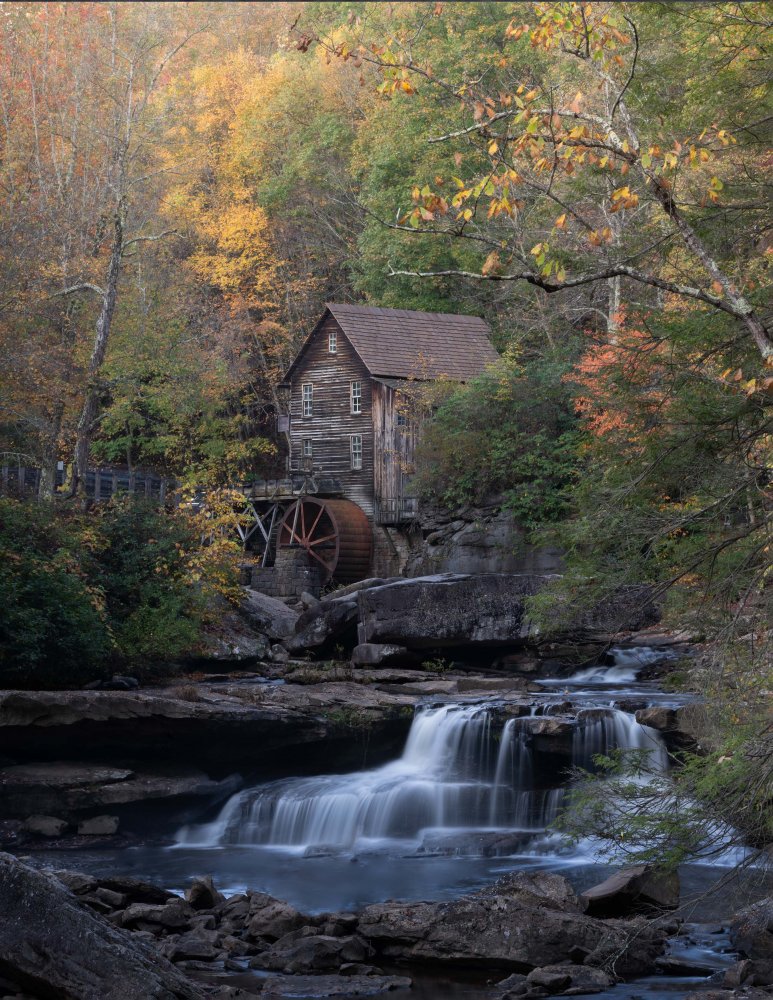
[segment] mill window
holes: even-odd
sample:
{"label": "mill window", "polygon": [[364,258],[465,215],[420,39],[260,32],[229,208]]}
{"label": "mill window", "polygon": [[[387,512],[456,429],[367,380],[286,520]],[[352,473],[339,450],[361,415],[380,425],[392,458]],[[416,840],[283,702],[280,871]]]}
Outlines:
{"label": "mill window", "polygon": [[313,385],[309,383],[302,385],[302,411],[303,417],[311,417],[313,413]]}
{"label": "mill window", "polygon": [[351,468],[354,470],[358,470],[362,469],[362,435],[350,435]]}
{"label": "mill window", "polygon": [[312,458],[313,454],[313,442],[311,438],[304,438],[302,445],[302,453],[304,458]]}
{"label": "mill window", "polygon": [[337,354],[337,331],[330,330],[328,336],[328,349],[330,354]]}
{"label": "mill window", "polygon": [[360,414],[362,411],[362,385],[360,381],[351,381],[351,388],[350,396],[351,402],[351,414]]}

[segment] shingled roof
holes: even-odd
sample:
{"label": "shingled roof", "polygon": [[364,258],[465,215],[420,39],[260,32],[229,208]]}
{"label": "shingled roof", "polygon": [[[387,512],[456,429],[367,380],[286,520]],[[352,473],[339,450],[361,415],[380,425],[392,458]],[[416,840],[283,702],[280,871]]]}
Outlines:
{"label": "shingled roof", "polygon": [[498,355],[490,341],[490,329],[484,320],[473,316],[371,307],[359,305],[327,303],[325,312],[285,377],[287,381],[306,347],[329,313],[333,316],[371,374],[375,376],[399,378],[434,378],[445,376],[458,381],[465,381],[484,371],[485,367],[497,359]]}

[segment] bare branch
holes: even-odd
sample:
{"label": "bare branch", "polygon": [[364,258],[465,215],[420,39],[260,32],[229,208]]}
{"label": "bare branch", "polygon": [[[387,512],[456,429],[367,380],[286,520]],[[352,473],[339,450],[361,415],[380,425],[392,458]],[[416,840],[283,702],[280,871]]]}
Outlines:
{"label": "bare branch", "polygon": [[83,282],[69,287],[53,293],[48,298],[52,298],[76,293],[80,291],[90,291],[102,297],[105,295],[105,291],[97,285],[87,282]]}
{"label": "bare branch", "polygon": [[135,243],[146,242],[156,242],[161,240],[168,236],[175,235],[179,235],[178,231],[173,229],[174,230],[166,230],[159,234],[151,236],[138,236],[126,241],[124,244],[124,250]]}
{"label": "bare branch", "polygon": [[613,265],[601,271],[568,279],[562,282],[552,281],[535,272],[527,271],[504,274],[474,272],[458,269],[450,269],[435,271],[407,271],[390,269],[390,276],[431,277],[463,277],[475,280],[490,281],[524,281],[537,287],[549,294],[621,276],[676,294],[704,302],[737,318],[745,318],[731,304],[717,296],[698,288],[668,281],[624,265]]}

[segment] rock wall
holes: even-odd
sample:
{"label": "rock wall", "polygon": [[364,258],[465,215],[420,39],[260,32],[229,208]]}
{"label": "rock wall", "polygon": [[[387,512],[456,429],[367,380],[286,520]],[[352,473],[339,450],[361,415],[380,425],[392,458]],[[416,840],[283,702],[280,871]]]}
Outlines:
{"label": "rock wall", "polygon": [[488,504],[477,507],[464,506],[451,510],[432,505],[422,504],[419,523],[408,529],[374,529],[374,532],[388,534],[388,540],[374,541],[374,574],[381,576],[403,575],[412,577],[443,573],[557,573],[564,569],[561,554],[557,548],[535,546],[526,541],[525,533],[509,510],[501,508],[501,498],[492,498]]}

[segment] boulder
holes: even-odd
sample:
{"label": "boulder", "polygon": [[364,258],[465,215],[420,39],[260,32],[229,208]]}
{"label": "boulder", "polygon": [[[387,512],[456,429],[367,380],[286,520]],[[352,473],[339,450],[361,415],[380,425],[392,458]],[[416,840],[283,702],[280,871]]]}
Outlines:
{"label": "boulder", "polygon": [[68,821],[49,815],[42,815],[41,814],[28,816],[25,820],[22,828],[29,833],[50,838],[57,838],[62,836],[68,827]]}
{"label": "boulder", "polygon": [[[542,590],[557,577],[547,574],[482,573],[477,575],[451,573],[402,580],[360,591],[358,597],[362,635],[359,642],[401,645],[413,649],[431,648],[524,646],[539,641],[538,633],[528,620],[525,612],[527,599]],[[647,587],[625,587],[567,624],[564,631],[574,639],[612,634],[621,628],[640,627],[657,619],[658,614],[652,603],[651,592]]]}
{"label": "boulder", "polygon": [[400,991],[411,987],[411,979],[405,977],[389,976],[292,976],[272,977],[265,980],[260,996],[269,1000],[279,1000],[285,998],[370,997],[400,989]]}
{"label": "boulder", "polygon": [[386,958],[417,962],[438,962],[467,967],[499,968],[522,972],[571,960],[594,967],[602,967],[614,957],[620,975],[634,975],[649,971],[664,946],[664,934],[648,922],[600,921],[572,909],[580,906],[568,882],[553,874],[547,883],[542,872],[536,877],[522,872],[517,881],[502,880],[485,889],[452,902],[385,903],[368,906],[361,915],[357,930]]}
{"label": "boulder", "polygon": [[332,651],[335,645],[346,643],[351,644],[356,628],[358,609],[356,597],[347,597],[320,603],[317,607],[305,611],[297,621],[295,633],[283,643],[292,655],[308,650],[322,654],[326,651]]}
{"label": "boulder", "polygon": [[208,875],[200,878],[196,878],[186,892],[185,899],[195,911],[213,909],[226,901],[225,897],[216,889],[212,876]]}
{"label": "boulder", "polygon": [[294,908],[291,904],[277,899],[267,894],[255,892],[250,894],[248,933],[251,938],[269,941],[276,941],[291,932],[311,923],[310,919]]}
{"label": "boulder", "polygon": [[530,985],[540,987],[551,993],[559,992],[563,996],[583,995],[601,992],[613,986],[615,982],[614,977],[602,969],[575,965],[560,964],[537,969],[528,974],[527,981]]}
{"label": "boulder", "polygon": [[260,632],[272,640],[282,640],[293,633],[299,616],[282,601],[249,588],[245,588],[245,597],[240,609],[243,616]]}
{"label": "boulder", "polygon": [[164,941],[160,950],[171,962],[190,961],[212,962],[220,956],[221,950],[217,945],[217,932],[198,929],[189,933],[171,937]]}
{"label": "boulder", "polygon": [[677,727],[677,714],[675,710],[664,706],[649,706],[649,707],[637,710],[635,714],[636,721],[641,724],[663,732],[674,731]]}
{"label": "boulder", "polygon": [[121,921],[123,927],[131,928],[146,924],[155,925],[168,930],[188,929],[194,912],[190,905],[184,900],[175,898],[162,905],[142,903],[134,903],[127,907],[122,916]]}
{"label": "boulder", "polygon": [[730,925],[730,936],[733,946],[748,958],[756,960],[767,961],[773,960],[773,896],[768,896],[745,908],[734,916]]}
{"label": "boulder", "polygon": [[305,928],[300,931],[291,932],[275,942],[269,950],[262,952],[254,962],[262,968],[296,974],[337,971],[343,963],[362,963],[372,954],[372,950],[362,939],[355,936],[333,936],[303,933],[309,929]]}
{"label": "boulder", "polygon": [[416,649],[430,649],[469,645],[497,645],[523,643],[530,631],[524,612],[524,598],[537,593],[547,578],[488,573],[477,576],[450,574],[408,579],[361,591],[358,596],[360,618],[367,643],[390,644]]}
{"label": "boulder", "polygon": [[603,882],[583,892],[580,898],[586,903],[586,912],[593,916],[606,917],[627,915],[633,913],[648,913],[674,909],[678,906],[680,889],[678,873],[660,870],[652,865],[639,865],[626,868],[614,874]]}
{"label": "boulder", "polygon": [[726,970],[723,979],[723,985],[732,988],[752,986],[773,986],[773,960],[764,961],[760,960],[743,959]]}
{"label": "boulder", "polygon": [[101,815],[82,820],[78,825],[77,829],[78,835],[91,836],[111,836],[117,833],[119,826],[119,818],[111,815]]}
{"label": "boulder", "polygon": [[7,854],[0,854],[0,897],[3,911],[0,923],[0,965],[4,977],[19,985],[19,992],[49,997],[71,997],[80,1000],[202,1000],[207,995],[204,989],[186,978],[150,944],[134,935],[128,935],[80,903],[58,879],[33,869]]}

